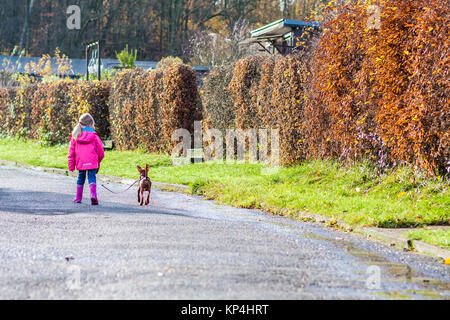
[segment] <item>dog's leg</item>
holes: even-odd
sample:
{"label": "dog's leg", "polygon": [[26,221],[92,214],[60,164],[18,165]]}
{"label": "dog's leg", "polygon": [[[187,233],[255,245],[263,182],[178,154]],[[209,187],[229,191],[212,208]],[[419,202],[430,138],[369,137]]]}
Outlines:
{"label": "dog's leg", "polygon": [[146,203],[146,205],[148,205],[150,200],[150,196],[151,192],[152,183],[149,179],[148,193]]}
{"label": "dog's leg", "polygon": [[150,189],[147,194],[146,201],[145,200],[145,205],[148,205],[149,204],[150,196]]}
{"label": "dog's leg", "polygon": [[141,197],[140,196],[141,192],[141,188],[139,186],[137,193],[137,199],[139,204],[141,201]]}

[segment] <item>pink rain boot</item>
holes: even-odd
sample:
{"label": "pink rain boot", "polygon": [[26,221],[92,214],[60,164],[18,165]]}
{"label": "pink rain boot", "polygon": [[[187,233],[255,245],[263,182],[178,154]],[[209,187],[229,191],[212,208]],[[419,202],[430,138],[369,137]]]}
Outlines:
{"label": "pink rain boot", "polygon": [[77,183],[76,196],[73,201],[76,203],[80,203],[82,202],[83,190],[84,185],[78,185]]}
{"label": "pink rain boot", "polygon": [[92,205],[98,205],[98,202],[96,188],[96,184],[94,183],[92,183],[88,186],[90,186],[91,204]]}

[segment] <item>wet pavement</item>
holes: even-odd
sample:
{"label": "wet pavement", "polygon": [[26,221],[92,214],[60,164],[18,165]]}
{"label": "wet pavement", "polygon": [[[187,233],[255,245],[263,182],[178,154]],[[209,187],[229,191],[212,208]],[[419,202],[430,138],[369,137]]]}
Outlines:
{"label": "wet pavement", "polygon": [[[82,204],[73,203],[76,178],[12,167],[0,166],[0,299],[392,299],[450,299],[450,267],[433,258],[409,252],[403,252],[380,243],[369,241],[360,235],[334,230],[315,223],[298,222],[287,218],[272,216],[257,210],[241,209],[218,205],[195,196],[161,191],[153,189],[149,207],[137,206],[136,188],[117,195],[98,187],[100,206],[91,206],[87,196],[89,186],[85,186],[85,197]],[[107,183],[108,188],[118,191],[124,190],[126,185]]]}

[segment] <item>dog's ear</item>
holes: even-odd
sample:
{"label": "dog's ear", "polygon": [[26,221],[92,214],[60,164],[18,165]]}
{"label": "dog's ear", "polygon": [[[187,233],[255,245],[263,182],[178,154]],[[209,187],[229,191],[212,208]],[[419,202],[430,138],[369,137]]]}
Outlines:
{"label": "dog's ear", "polygon": [[139,172],[140,173],[143,171],[141,167],[140,167],[138,164],[137,169]]}
{"label": "dog's ear", "polygon": [[150,165],[146,164],[146,169],[145,170],[146,176],[148,176],[149,166]]}

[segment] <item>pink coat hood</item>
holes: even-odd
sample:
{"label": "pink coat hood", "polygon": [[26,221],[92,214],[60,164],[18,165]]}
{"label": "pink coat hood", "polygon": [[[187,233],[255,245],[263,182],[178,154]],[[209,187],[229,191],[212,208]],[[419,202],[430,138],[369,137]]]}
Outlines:
{"label": "pink coat hood", "polygon": [[86,128],[78,138],[77,140],[70,138],[70,144],[68,156],[68,163],[69,171],[78,170],[87,170],[98,169],[101,161],[104,157],[104,151],[102,141],[94,130]]}

